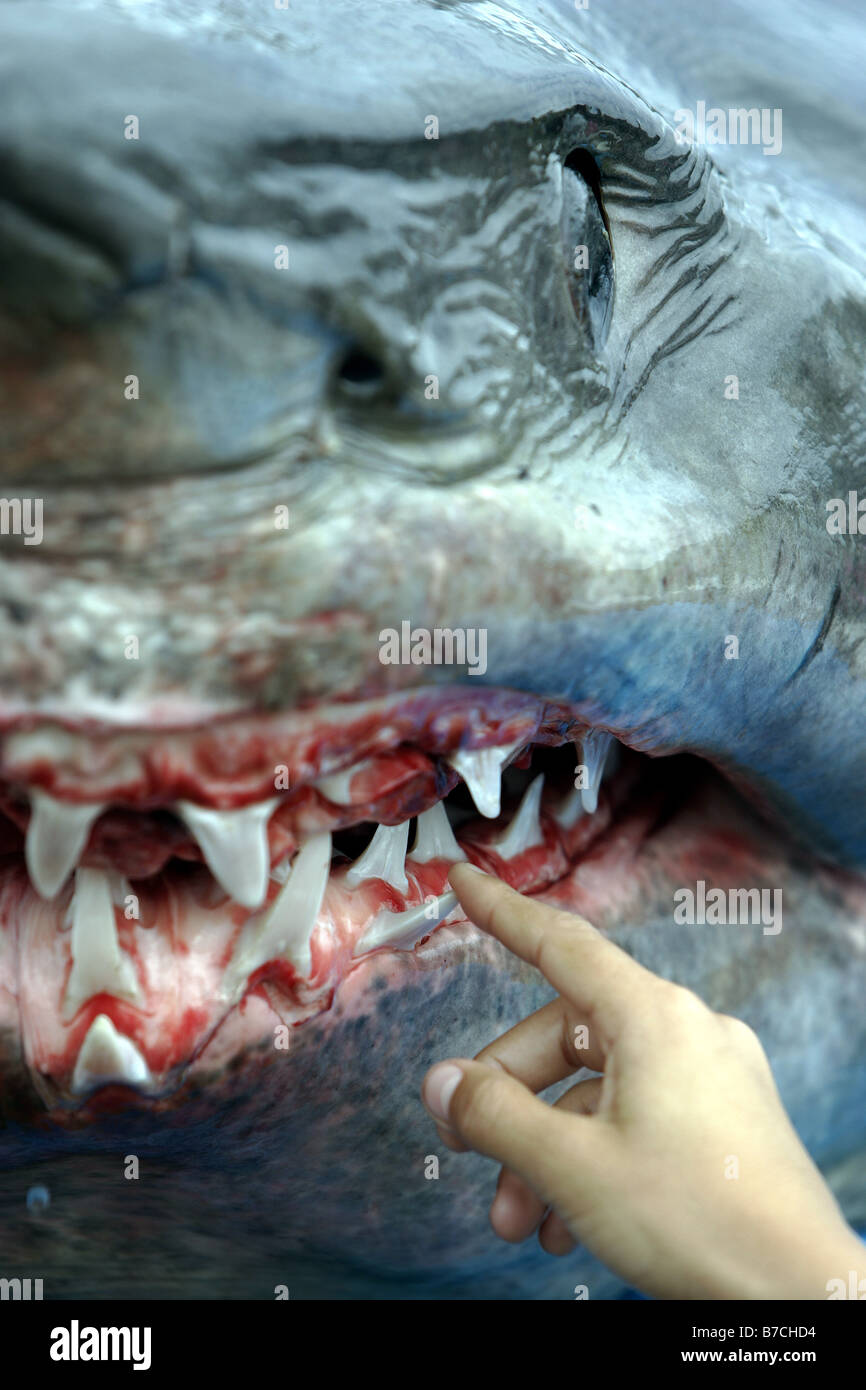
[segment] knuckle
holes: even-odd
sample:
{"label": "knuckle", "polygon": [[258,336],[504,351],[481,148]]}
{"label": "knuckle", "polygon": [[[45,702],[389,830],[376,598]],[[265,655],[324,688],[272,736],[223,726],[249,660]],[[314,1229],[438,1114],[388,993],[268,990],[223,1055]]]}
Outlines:
{"label": "knuckle", "polygon": [[710,1009],[696,993],[684,986],[665,982],[661,994],[660,1000],[662,1020],[669,1026],[692,1028],[696,1025],[705,1024],[712,1015]]}
{"label": "knuckle", "polygon": [[732,1038],[741,1038],[744,1040],[751,1038],[757,1039],[751,1028],[743,1020],[731,1015],[720,1013],[718,1016],[719,1021]]}
{"label": "knuckle", "polygon": [[758,1036],[750,1026],[742,1020],[736,1017],[728,1015],[718,1015],[719,1019],[723,1026],[729,1042],[745,1052],[766,1057],[763,1046]]}

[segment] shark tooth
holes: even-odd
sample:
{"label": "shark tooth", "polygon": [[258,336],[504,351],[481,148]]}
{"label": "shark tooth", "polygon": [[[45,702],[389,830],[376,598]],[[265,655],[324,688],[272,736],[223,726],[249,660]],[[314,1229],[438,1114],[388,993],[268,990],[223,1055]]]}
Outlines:
{"label": "shark tooth", "polygon": [[46,900],[54,897],[75,867],[88,839],[91,827],[104,808],[104,803],[77,804],[59,801],[43,792],[34,790],[31,794],[31,815],[26,834],[25,857],[30,879],[37,892]]}
{"label": "shark tooth", "polygon": [[81,1094],[98,1086],[114,1082],[140,1087],[146,1086],[152,1080],[150,1070],[143,1056],[132,1040],[119,1032],[106,1014],[99,1014],[92,1023],[81,1046],[73,1073],[71,1088],[74,1094]]}
{"label": "shark tooth", "polygon": [[467,856],[456,840],[443,803],[440,801],[418,816],[416,824],[416,836],[409,857],[419,863],[426,863],[439,858],[454,862],[465,860]]}
{"label": "shark tooth", "polygon": [[381,910],[365,930],[353,948],[353,957],[357,957],[386,944],[394,949],[411,950],[420,939],[434,930],[450,913],[457,904],[456,894],[450,889],[431,902],[418,905],[399,913]]}
{"label": "shark tooth", "polygon": [[472,750],[459,749],[447,756],[446,760],[458,773],[466,784],[480,815],[494,820],[500,815],[501,795],[501,776],[503,768],[512,755],[521,747],[525,740],[520,740],[512,744]]}
{"label": "shark tooth", "polygon": [[260,906],[266,896],[269,874],[268,821],[279,803],[279,798],[233,810],[212,810],[187,801],[176,802],[175,809],[197,841],[210,871],[229,896],[241,905],[252,909]]}
{"label": "shark tooth", "polygon": [[365,759],[345,769],[319,778],[312,785],[326,797],[326,799],[337,805],[352,805],[352,798],[350,792],[351,783],[357,773],[369,765],[371,760]]}
{"label": "shark tooth", "polygon": [[121,950],[116,930],[111,880],[108,874],[93,869],[77,868],[75,876],[75,886],[71,906],[71,951],[73,963],[64,997],[64,1011],[66,1018],[71,1018],[87,1000],[100,992],[140,1003],[142,997],[132,960]]}
{"label": "shark tooth", "polygon": [[252,973],[270,960],[287,959],[305,979],[310,975],[312,967],[310,944],[328,881],[332,851],[332,834],[328,831],[312,834],[301,843],[286,880],[273,902],[259,918],[245,925],[226,975],[226,987],[230,994],[242,987]]}
{"label": "shark tooth", "polygon": [[613,735],[603,730],[590,730],[584,737],[582,743],[582,758],[587,770],[587,786],[582,789],[582,800],[585,811],[591,814],[597,809],[598,797],[606,761],[614,740]]}
{"label": "shark tooth", "polygon": [[553,813],[556,820],[561,827],[566,830],[572,829],[585,813],[582,791],[578,788],[572,788],[559,804]]}
{"label": "shark tooth", "polygon": [[370,843],[346,874],[346,882],[354,888],[366,879],[380,878],[404,894],[408,891],[409,885],[404,869],[408,840],[409,820],[397,826],[379,825]]}
{"label": "shark tooth", "polygon": [[528,849],[545,843],[540,821],[540,808],[544,782],[544,776],[540,774],[527,786],[517,810],[507,830],[492,846],[503,860],[511,859]]}

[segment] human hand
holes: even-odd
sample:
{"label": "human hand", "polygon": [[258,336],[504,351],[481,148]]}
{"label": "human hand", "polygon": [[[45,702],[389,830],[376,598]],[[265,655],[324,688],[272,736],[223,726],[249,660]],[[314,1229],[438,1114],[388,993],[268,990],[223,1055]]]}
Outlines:
{"label": "human hand", "polygon": [[[693,992],[655,976],[581,918],[526,898],[469,865],[457,864],[450,879],[469,918],[546,976],[560,996],[482,1050],[475,1059],[436,1064],[424,1078],[423,1097],[445,1143],[455,1150],[471,1148],[503,1164],[489,1219],[502,1239],[521,1242],[537,1230],[542,1247],[552,1254],[566,1254],[579,1241],[628,1283],[662,1298],[826,1298],[828,1280],[866,1274],[866,1254],[787,1118],[761,1043],[747,1024],[709,1009]],[[579,1081],[551,1107],[535,1094],[585,1067],[603,1075]]]}

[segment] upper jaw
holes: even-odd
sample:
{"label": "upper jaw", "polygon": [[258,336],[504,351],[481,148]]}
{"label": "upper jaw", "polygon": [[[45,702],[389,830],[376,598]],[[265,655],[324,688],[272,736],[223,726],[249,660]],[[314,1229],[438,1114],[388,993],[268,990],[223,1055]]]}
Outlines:
{"label": "upper jaw", "polygon": [[71,803],[109,801],[146,810],[183,798],[220,810],[260,801],[274,794],[276,769],[284,769],[280,789],[294,792],[350,764],[408,743],[433,756],[497,742],[532,741],[542,729],[576,721],[568,701],[519,691],[468,685],[418,687],[407,693],[380,696],[366,701],[335,701],[277,713],[252,712],[179,726],[120,729],[99,721],[76,724],[35,717],[16,719],[0,733],[0,778],[9,785],[39,789]]}

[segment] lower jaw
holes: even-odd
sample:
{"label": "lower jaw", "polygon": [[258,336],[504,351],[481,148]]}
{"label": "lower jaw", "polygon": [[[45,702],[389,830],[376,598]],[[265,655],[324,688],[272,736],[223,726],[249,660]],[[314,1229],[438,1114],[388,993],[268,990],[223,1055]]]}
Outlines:
{"label": "lower jaw", "polygon": [[[405,887],[374,877],[352,884],[346,880],[353,862],[341,855],[339,833],[320,910],[308,935],[308,953],[284,946],[260,960],[248,946],[272,916],[284,889],[285,869],[299,864],[298,854],[274,861],[265,905],[252,913],[227,896],[203,864],[171,859],[157,875],[115,883],[115,929],[120,953],[131,963],[126,993],[71,990],[73,965],[68,922],[75,881],[47,903],[31,889],[21,853],[7,854],[0,873],[0,1033],[6,1040],[4,1108],[25,1118],[37,1111],[66,1126],[88,1124],[100,1115],[134,1107],[162,1110],[183,1106],[194,1092],[213,1086],[250,1052],[289,1050],[293,1030],[340,1001],[342,1014],[373,988],[398,990],[407,971],[447,969],[449,962],[490,945],[446,894],[453,855],[405,861]],[[523,747],[500,817],[479,818],[460,787],[448,800],[464,857],[527,893],[588,917],[602,927],[640,918],[639,900],[651,878],[662,892],[713,865],[713,838],[725,845],[717,867],[722,881],[753,882],[762,869],[745,837],[738,838],[738,818],[751,816],[735,794],[705,765],[688,758],[651,760],[624,749],[620,768],[602,784],[595,811],[574,815],[574,746],[567,740],[560,749]],[[528,783],[544,770],[545,781],[537,819],[526,815],[522,835],[506,838]]]}

